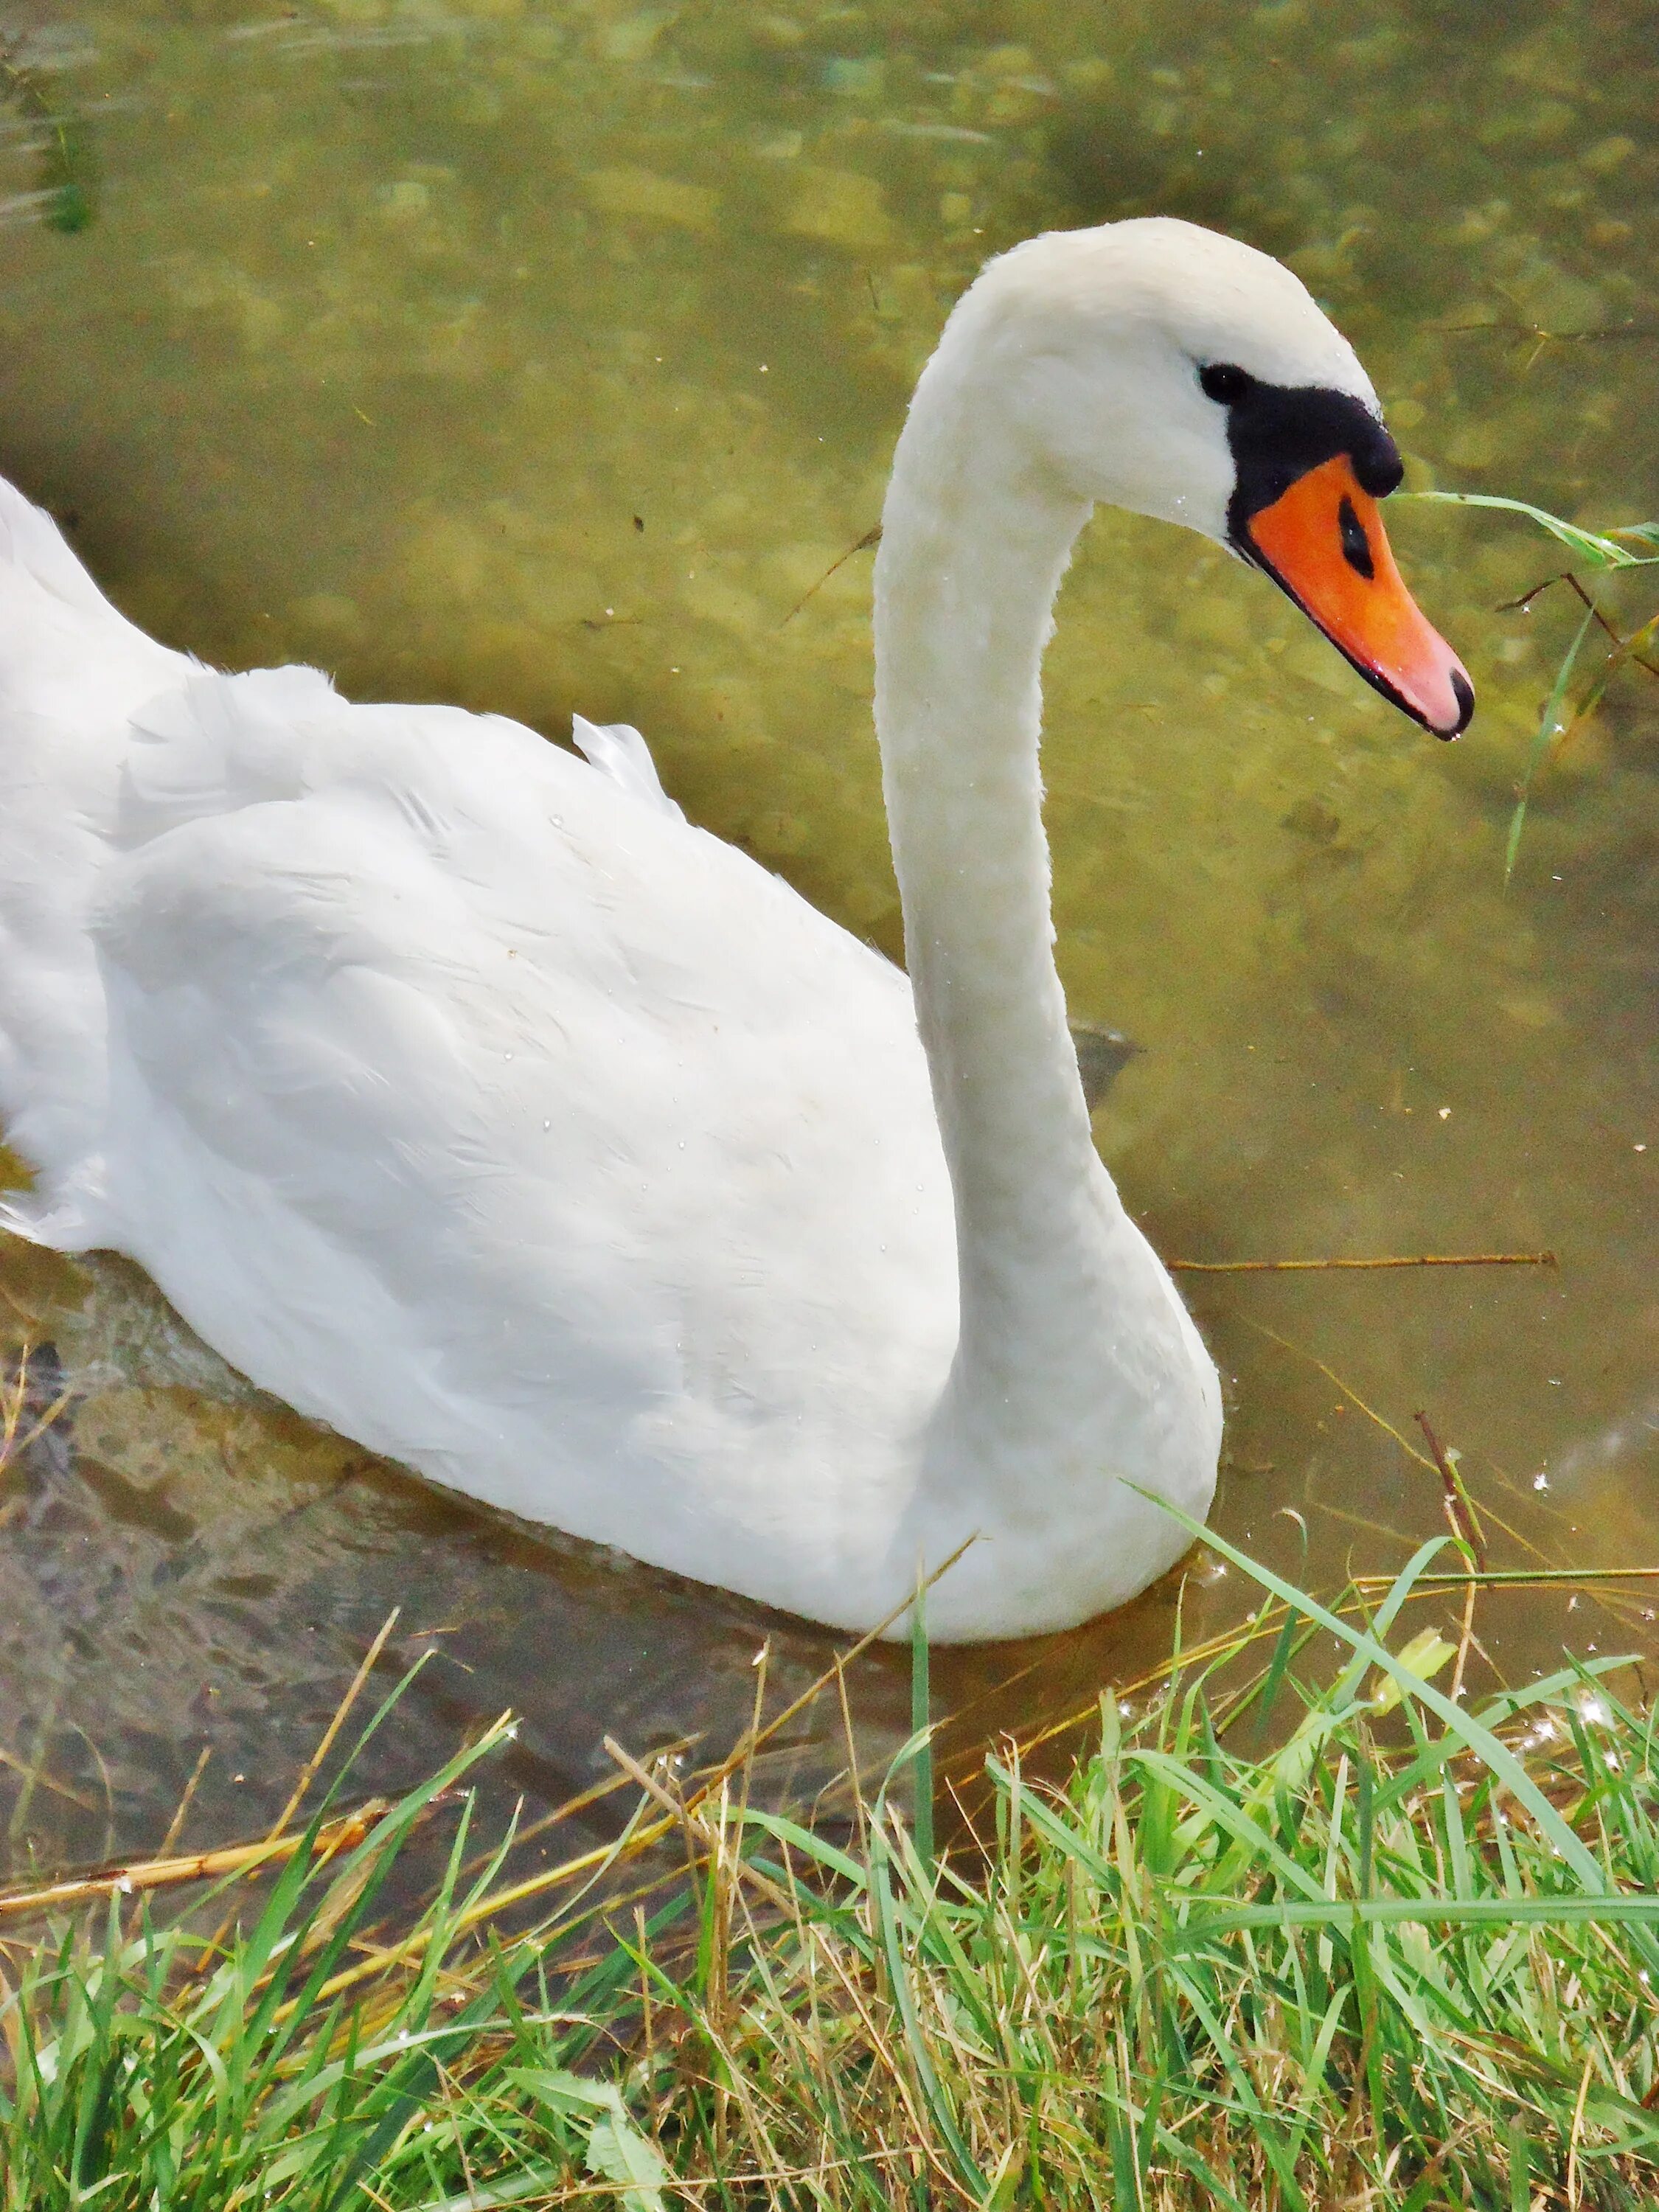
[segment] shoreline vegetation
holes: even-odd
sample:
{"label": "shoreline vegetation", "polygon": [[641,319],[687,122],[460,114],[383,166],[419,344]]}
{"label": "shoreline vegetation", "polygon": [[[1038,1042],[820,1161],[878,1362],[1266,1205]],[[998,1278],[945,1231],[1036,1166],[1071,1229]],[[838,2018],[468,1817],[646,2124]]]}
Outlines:
{"label": "shoreline vegetation", "polygon": [[[149,1862],[0,1901],[0,2207],[458,2212],[562,2205],[1137,2207],[1635,2207],[1659,2188],[1659,1759],[1650,1715],[1617,1694],[1627,1662],[1596,1658],[1478,1699],[1462,1692],[1479,1568],[1456,1535],[1425,1545],[1393,1584],[1357,1583],[1324,1606],[1211,1534],[1204,1542],[1258,1585],[1258,1611],[1226,1638],[1170,1662],[1158,1694],[1132,1721],[1109,1693],[1067,1779],[1037,1782],[1005,1742],[957,1796],[951,1846],[933,1850],[932,1741],[925,1722],[880,1784],[852,1769],[850,1808],[814,1826],[750,1802],[749,1760],[786,1715],[764,1723],[765,1668],[758,1669],[754,1724],[726,1763],[701,1777],[609,1747],[635,1808],[611,1845],[529,1879],[513,1880],[514,1834],[483,1840],[467,1778],[512,1733],[505,1717],[399,1802],[353,1802],[349,1756],[309,1817],[235,1852]],[[1460,1643],[1408,1624],[1415,1601],[1447,1597],[1448,1554],[1469,1596]],[[434,1870],[423,1905],[401,1906],[395,1870],[411,1849]],[[918,1717],[927,1713],[926,1638],[912,1639]],[[368,1726],[396,1728],[398,1690]],[[373,1670],[371,1650],[336,1727]]]}

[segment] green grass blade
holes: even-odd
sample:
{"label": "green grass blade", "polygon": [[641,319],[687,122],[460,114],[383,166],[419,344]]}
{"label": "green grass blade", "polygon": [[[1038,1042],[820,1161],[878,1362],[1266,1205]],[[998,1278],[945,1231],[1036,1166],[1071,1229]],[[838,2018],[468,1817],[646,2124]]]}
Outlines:
{"label": "green grass blade", "polygon": [[1176,1506],[1149,1491],[1143,1491],[1197,1539],[1202,1538],[1254,1580],[1289,1603],[1297,1604],[1340,1640],[1400,1684],[1401,1690],[1437,1714],[1527,1810],[1591,1895],[1606,1894],[1603,1870],[1514,1754],[1496,1735],[1431,1684],[1404,1667],[1387,1648],[1293,1587]]}
{"label": "green grass blade", "polygon": [[935,1864],[933,1801],[935,1784],[933,1752],[929,1650],[926,1623],[926,1583],[919,1575],[911,1611],[911,1739],[918,1743],[914,1774],[915,1814],[913,1830],[916,1850],[924,1867],[931,1871]]}
{"label": "green grass blade", "polygon": [[890,1878],[892,1863],[890,1848],[879,1826],[871,1829],[872,1878],[879,1928],[890,1984],[912,2068],[930,2114],[958,2170],[976,2199],[982,2202],[989,2192],[988,2185],[962,2136],[944,2094],[921,2031],[908,1969],[900,1944],[897,1911]]}
{"label": "green grass blade", "polygon": [[[1607,569],[1650,565],[1654,558],[1633,554],[1613,537],[1587,531],[1528,502],[1505,496],[1452,491],[1431,490],[1399,495],[1441,503],[1513,513],[1526,518],[1595,568]],[[1634,537],[1640,542],[1652,542],[1659,525],[1632,526],[1618,532],[1618,537]]]}
{"label": "green grass blade", "polygon": [[1587,607],[1558,672],[1545,707],[1526,763],[1506,842],[1504,873],[1504,885],[1510,883],[1515,869],[1534,778],[1559,729],[1573,672],[1581,650],[1595,621],[1594,610]]}

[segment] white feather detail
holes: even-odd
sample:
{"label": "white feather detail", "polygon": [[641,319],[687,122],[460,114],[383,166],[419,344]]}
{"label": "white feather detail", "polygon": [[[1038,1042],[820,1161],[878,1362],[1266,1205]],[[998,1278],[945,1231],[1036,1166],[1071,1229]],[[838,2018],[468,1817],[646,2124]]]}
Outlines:
{"label": "white feather detail", "polygon": [[678,823],[685,820],[683,810],[664,792],[646,740],[638,730],[629,724],[595,725],[579,714],[572,714],[572,736],[576,745],[592,766],[656,811]]}

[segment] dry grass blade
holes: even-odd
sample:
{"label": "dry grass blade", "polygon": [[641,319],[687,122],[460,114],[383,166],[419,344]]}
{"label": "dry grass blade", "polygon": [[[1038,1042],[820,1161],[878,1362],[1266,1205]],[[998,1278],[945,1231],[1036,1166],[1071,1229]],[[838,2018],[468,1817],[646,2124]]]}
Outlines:
{"label": "dry grass blade", "polygon": [[1501,1253],[1268,1259],[1205,1261],[1170,1258],[1164,1263],[1170,1271],[1208,1273],[1284,1273],[1388,1270],[1442,1267],[1558,1267],[1559,1260],[1553,1249],[1528,1253]]}
{"label": "dry grass blade", "polygon": [[1467,1549],[1477,1570],[1484,1571],[1487,1563],[1486,1539],[1476,1511],[1456,1468],[1437,1437],[1425,1410],[1419,1410],[1413,1416],[1422,1431],[1443,1486],[1443,1498],[1448,1522],[1454,1537]]}
{"label": "dry grass blade", "polygon": [[[0,1892],[0,1921],[8,1922],[59,1912],[114,1897],[126,1897],[168,1887],[251,1875],[290,1859],[306,1840],[303,1830],[197,1853],[165,1855],[145,1860],[129,1860],[77,1877]],[[387,1801],[373,1798],[350,1814],[323,1825],[313,1842],[313,1852],[320,1863],[362,1843],[389,1808]]]}
{"label": "dry grass blade", "polygon": [[377,1632],[310,1759],[301,1770],[285,1806],[272,1824],[270,1834],[272,1838],[288,1828],[332,1747],[381,1655],[400,1615],[401,1607],[393,1607]]}

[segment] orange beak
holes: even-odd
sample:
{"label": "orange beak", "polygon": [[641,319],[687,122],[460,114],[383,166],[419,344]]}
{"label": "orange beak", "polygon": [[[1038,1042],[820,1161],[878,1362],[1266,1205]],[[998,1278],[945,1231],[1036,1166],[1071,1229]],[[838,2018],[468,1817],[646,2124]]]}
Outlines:
{"label": "orange beak", "polygon": [[1417,607],[1400,575],[1383,529],[1376,502],[1359,484],[1348,456],[1340,453],[1307,471],[1274,501],[1249,517],[1244,529],[1245,548],[1371,684],[1414,720],[1444,738],[1453,738],[1467,726],[1474,708],[1474,690],[1460,661]]}

